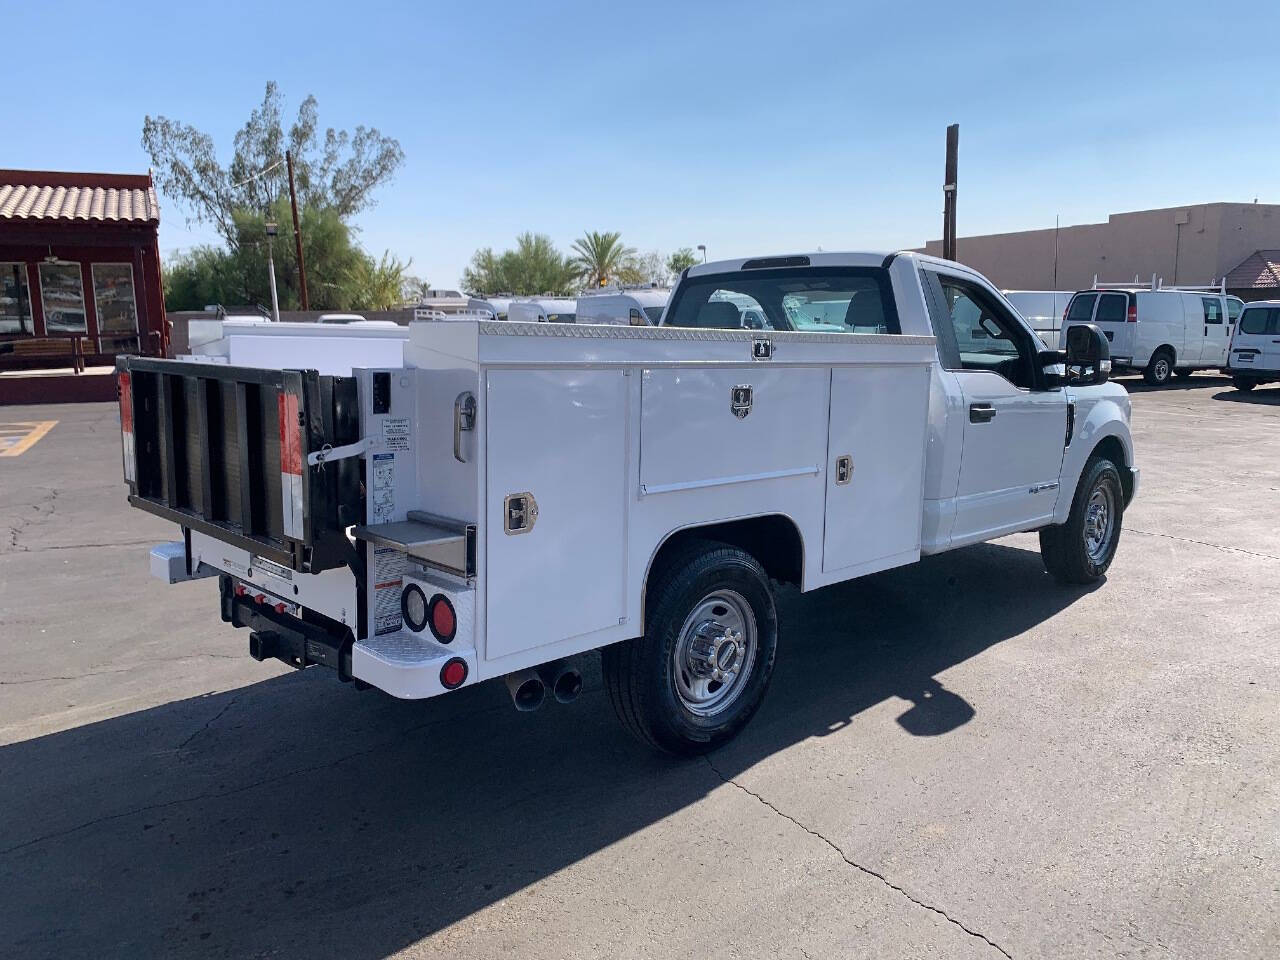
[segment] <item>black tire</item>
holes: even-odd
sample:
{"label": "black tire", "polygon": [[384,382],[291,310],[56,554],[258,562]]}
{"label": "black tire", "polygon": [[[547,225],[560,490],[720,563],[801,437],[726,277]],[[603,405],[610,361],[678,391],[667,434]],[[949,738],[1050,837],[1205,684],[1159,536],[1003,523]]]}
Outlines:
{"label": "black tire", "polygon": [[[736,547],[700,540],[680,549],[652,573],[646,599],[646,630],[644,636],[606,647],[602,652],[602,673],[610,699],[621,724],[641,742],[674,755],[693,756],[711,751],[734,737],[754,714],[763,699],[773,671],[777,640],[777,613],[768,576],[755,558]],[[678,689],[675,664],[683,627],[703,603],[723,590],[746,602],[754,619],[755,641],[740,679],[741,687],[721,710],[703,716],[695,712],[686,703]]]}
{"label": "black tire", "polygon": [[[1091,584],[1102,578],[1113,560],[1121,535],[1124,504],[1124,493],[1118,466],[1105,457],[1094,457],[1087,463],[1074,496],[1071,511],[1066,523],[1041,529],[1039,533],[1042,558],[1047,571],[1059,582],[1070,584]],[[1113,512],[1112,529],[1101,553],[1091,554],[1086,542],[1086,526],[1091,499],[1099,489],[1108,498]]]}
{"label": "black tire", "polygon": [[1174,371],[1174,357],[1171,351],[1166,348],[1162,347],[1153,354],[1143,373],[1144,380],[1149,384],[1155,386],[1163,386],[1169,383]]}
{"label": "black tire", "polygon": [[1248,392],[1252,390],[1257,386],[1257,382],[1249,378],[1236,376],[1232,381],[1235,389],[1241,392]]}

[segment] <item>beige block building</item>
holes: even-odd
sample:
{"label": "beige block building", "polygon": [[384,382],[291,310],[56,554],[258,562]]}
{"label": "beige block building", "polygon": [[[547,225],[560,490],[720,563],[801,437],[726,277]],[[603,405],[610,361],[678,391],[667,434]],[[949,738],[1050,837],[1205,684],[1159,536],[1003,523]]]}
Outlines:
{"label": "beige block building", "polygon": [[[1237,269],[1280,248],[1280,205],[1249,203],[1212,203],[1109,215],[1106,222],[991,235],[957,238],[957,259],[981,272],[1003,289],[1073,290],[1090,287],[1096,275],[1101,282],[1126,282],[1137,276],[1142,283],[1149,283],[1153,274],[1167,284],[1209,284],[1235,273],[1228,281],[1229,287],[1247,273],[1267,279],[1267,272]],[[1278,295],[1273,287],[1266,289],[1248,289],[1244,300]],[[923,252],[941,256],[941,240],[928,242]]]}

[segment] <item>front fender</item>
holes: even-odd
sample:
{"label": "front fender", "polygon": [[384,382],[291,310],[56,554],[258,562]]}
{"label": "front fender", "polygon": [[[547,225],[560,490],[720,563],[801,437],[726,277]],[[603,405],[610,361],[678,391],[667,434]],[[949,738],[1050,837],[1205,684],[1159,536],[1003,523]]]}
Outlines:
{"label": "front fender", "polygon": [[1078,484],[1087,462],[1100,445],[1112,438],[1111,442],[1119,444],[1124,462],[1116,465],[1123,471],[1135,467],[1133,440],[1130,429],[1130,402],[1127,392],[1117,385],[1109,384],[1099,388],[1084,388],[1071,398],[1075,405],[1075,424],[1070,445],[1065,449],[1060,478],[1059,493],[1054,512],[1054,523],[1063,523],[1067,520]]}

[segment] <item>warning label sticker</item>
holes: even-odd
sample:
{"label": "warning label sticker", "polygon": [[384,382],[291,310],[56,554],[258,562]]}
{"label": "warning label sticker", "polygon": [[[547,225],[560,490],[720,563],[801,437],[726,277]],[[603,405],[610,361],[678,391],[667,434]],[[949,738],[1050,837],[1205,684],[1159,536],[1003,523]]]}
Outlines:
{"label": "warning label sticker", "polygon": [[371,522],[375,523],[390,522],[395,512],[395,472],[394,453],[373,454],[372,461],[372,513]]}
{"label": "warning label sticker", "polygon": [[385,446],[390,450],[401,451],[407,451],[411,449],[410,437],[409,418],[399,418],[385,417],[382,422],[383,426],[383,438]]}
{"label": "warning label sticker", "polygon": [[375,635],[381,635],[398,631],[402,628],[401,597],[406,556],[395,548],[381,547],[373,550],[374,592],[374,602],[373,606]]}

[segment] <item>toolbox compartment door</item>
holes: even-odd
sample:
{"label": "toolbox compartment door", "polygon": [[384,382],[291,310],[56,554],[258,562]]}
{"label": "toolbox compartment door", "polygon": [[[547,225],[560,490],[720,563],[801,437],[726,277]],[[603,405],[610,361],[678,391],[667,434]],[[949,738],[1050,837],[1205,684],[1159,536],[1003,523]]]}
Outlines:
{"label": "toolbox compartment door", "polygon": [[322,376],[311,370],[278,370],[123,356],[116,361],[121,391],[126,392],[132,415],[132,437],[125,442],[136,462],[128,479],[130,504],[300,572],[317,572],[353,563],[356,555],[345,529],[363,520],[360,458],[351,458],[311,467],[307,462],[309,452],[354,443],[360,438],[356,383],[352,377]]}
{"label": "toolbox compartment door", "polygon": [[[485,527],[487,600],[486,657],[489,661],[619,624],[625,614],[624,580],[625,562],[627,377],[619,370],[551,370],[494,370],[487,373],[485,412],[487,419],[487,481]],[[510,523],[505,513],[512,507],[525,513]]]}

